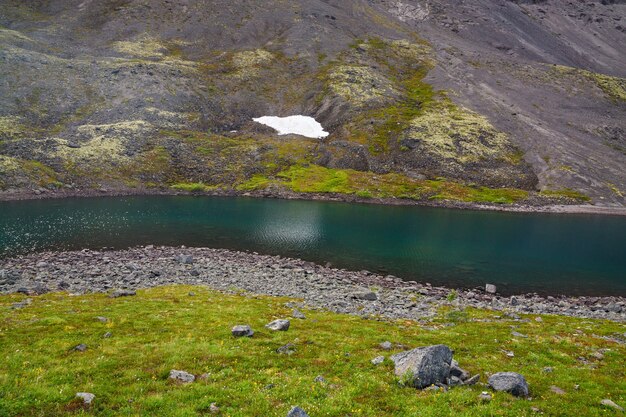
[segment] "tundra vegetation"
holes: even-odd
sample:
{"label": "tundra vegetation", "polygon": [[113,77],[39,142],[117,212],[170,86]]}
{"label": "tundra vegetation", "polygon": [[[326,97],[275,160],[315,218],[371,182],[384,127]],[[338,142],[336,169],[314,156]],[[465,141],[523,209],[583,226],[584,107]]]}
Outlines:
{"label": "tundra vegetation", "polygon": [[[545,315],[511,318],[501,312],[454,308],[454,299],[434,317],[420,322],[401,320],[373,320],[316,310],[304,310],[306,319],[292,319],[289,331],[275,332],[263,327],[276,319],[289,318],[294,310],[286,305],[297,300],[260,296],[235,290],[229,295],[201,287],[173,286],[140,291],[133,297],[110,298],[106,294],[74,295],[54,293],[33,297],[29,304],[21,294],[0,296],[0,387],[0,414],[7,416],[34,415],[129,415],[180,416],[211,414],[211,403],[227,416],[284,416],[296,404],[313,416],[383,416],[465,416],[496,415],[501,416],[574,415],[583,410],[586,416],[620,415],[600,402],[605,398],[624,405],[626,388],[623,360],[626,350],[613,336],[624,332],[623,323]],[[388,356],[406,349],[443,343],[454,349],[454,358],[472,374],[482,374],[478,385],[452,387],[446,392],[403,387]],[[479,398],[489,375],[504,370],[520,372],[530,385],[530,399],[519,399],[500,391],[489,401]],[[183,370],[196,377],[194,383],[180,384],[168,379],[171,370]],[[253,337],[233,338],[230,328],[246,322],[254,331]],[[89,406],[74,395],[79,392],[93,393],[96,397]],[[370,362],[379,355],[387,358],[379,366]],[[289,354],[277,353],[277,349],[290,343]],[[380,343],[391,340],[391,350],[385,350]]]}

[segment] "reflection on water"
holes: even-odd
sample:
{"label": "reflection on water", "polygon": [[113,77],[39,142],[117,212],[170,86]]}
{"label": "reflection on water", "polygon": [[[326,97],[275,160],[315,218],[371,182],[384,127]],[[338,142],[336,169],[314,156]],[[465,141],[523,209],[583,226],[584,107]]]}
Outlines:
{"label": "reflection on water", "polygon": [[145,244],[203,246],[252,251],[296,257],[351,269],[366,269],[435,284],[464,287],[482,286],[489,281],[507,292],[530,292],[581,294],[626,294],[626,218],[618,217],[478,212],[412,207],[396,207],[305,201],[264,200],[236,198],[152,197],[138,197],[52,200],[0,203],[0,256],[50,249],[72,249],[109,247],[124,248]]}
{"label": "reflection on water", "polygon": [[258,224],[254,229],[254,239],[268,246],[277,246],[287,248],[298,248],[302,251],[310,250],[318,246],[322,237],[321,214],[321,206],[317,205],[290,205],[279,211],[274,207],[269,206],[263,207],[257,215],[258,220]]}

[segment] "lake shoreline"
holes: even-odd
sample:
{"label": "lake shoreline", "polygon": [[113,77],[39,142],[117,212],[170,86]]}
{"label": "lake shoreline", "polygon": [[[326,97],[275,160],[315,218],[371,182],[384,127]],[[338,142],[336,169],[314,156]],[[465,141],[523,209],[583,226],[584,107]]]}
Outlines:
{"label": "lake shoreline", "polygon": [[140,289],[170,285],[200,285],[225,292],[258,294],[303,299],[298,307],[321,309],[373,318],[404,319],[418,320],[430,318],[442,307],[462,310],[467,307],[500,311],[514,317],[520,314],[551,314],[626,322],[626,297],[560,296],[540,296],[536,294],[505,296],[487,293],[482,289],[453,289],[401,279],[390,275],[384,276],[366,271],[348,271],[297,259],[220,249],[146,246],[125,250],[91,250],[35,253],[0,260],[0,293],[23,293],[31,296],[59,291],[77,294],[112,291],[116,289]]}
{"label": "lake shoreline", "polygon": [[616,216],[626,216],[626,207],[602,206],[596,206],[589,204],[575,204],[543,205],[539,202],[527,204],[484,204],[445,200],[432,201],[395,198],[364,198],[353,195],[334,193],[299,193],[282,190],[278,192],[257,191],[253,192],[242,192],[234,190],[216,190],[204,192],[190,193],[167,189],[137,188],[139,189],[119,189],[113,190],[105,189],[41,191],[37,194],[31,190],[5,191],[0,191],[0,202],[52,199],[109,197],[140,196],[185,196],[208,197],[233,197],[336,202],[360,204],[404,206],[414,206],[468,210],[529,213],[562,214],[586,214]]}

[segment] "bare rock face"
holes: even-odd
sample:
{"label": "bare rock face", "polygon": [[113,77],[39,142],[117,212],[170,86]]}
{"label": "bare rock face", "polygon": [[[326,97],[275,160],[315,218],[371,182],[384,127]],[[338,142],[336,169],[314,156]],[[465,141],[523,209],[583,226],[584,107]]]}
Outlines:
{"label": "bare rock face", "polygon": [[391,356],[391,360],[395,363],[395,374],[404,379],[405,384],[419,389],[423,389],[434,384],[446,384],[450,373],[452,358],[452,352],[450,348],[444,345],[433,345],[435,346],[422,347],[407,351]]}
{"label": "bare rock face", "polygon": [[488,381],[489,386],[496,391],[501,391],[510,393],[515,396],[521,397],[525,397],[529,395],[529,387],[524,377],[520,374],[512,372],[500,372],[491,376]]}

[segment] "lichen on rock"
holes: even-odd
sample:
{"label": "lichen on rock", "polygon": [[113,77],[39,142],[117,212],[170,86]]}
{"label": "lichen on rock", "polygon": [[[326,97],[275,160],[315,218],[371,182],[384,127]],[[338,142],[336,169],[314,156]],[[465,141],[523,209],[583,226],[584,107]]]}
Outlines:
{"label": "lichen on rock", "polygon": [[28,131],[27,127],[23,123],[23,118],[16,116],[0,116],[0,138],[15,139],[25,135]]}
{"label": "lichen on rock", "polygon": [[463,163],[473,162],[488,158],[504,157],[509,149],[509,142],[506,134],[495,129],[485,117],[467,109],[456,106],[445,100],[442,102],[434,103],[422,114],[411,121],[409,129],[406,133],[402,142],[412,146],[417,146],[429,153],[441,158],[450,159]]}
{"label": "lichen on rock", "polygon": [[257,77],[260,73],[261,67],[271,64],[275,57],[272,53],[263,49],[257,49],[255,50],[240,51],[232,54],[231,62],[235,69],[233,76],[240,79],[245,79]]}
{"label": "lichen on rock", "polygon": [[363,107],[370,104],[379,104],[387,102],[400,95],[398,91],[390,80],[371,68],[363,65],[346,64],[337,66],[330,71],[328,78],[331,91],[357,107]]}

